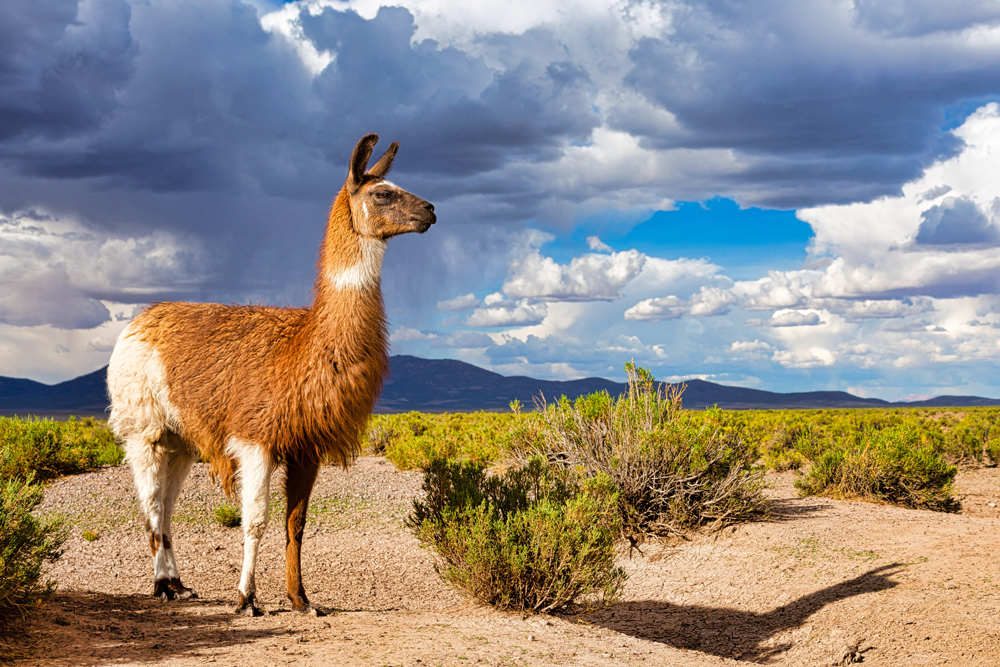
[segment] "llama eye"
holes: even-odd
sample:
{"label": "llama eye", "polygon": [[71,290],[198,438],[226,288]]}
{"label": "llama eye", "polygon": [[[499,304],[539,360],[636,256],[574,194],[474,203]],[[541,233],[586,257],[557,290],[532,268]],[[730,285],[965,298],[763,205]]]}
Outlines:
{"label": "llama eye", "polygon": [[386,201],[389,197],[389,193],[382,191],[374,193],[374,198],[379,201]]}

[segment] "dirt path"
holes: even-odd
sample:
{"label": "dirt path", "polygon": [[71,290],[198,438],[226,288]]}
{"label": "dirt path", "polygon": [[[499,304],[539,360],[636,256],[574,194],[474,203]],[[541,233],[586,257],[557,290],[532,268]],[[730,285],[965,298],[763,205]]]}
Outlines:
{"label": "dirt path", "polygon": [[[65,556],[53,571],[61,591],[21,636],[9,638],[0,648],[23,665],[175,664],[416,665],[716,665],[752,662],[779,665],[831,665],[852,646],[872,665],[997,665],[1000,655],[1000,470],[963,471],[957,481],[967,509],[957,516],[859,503],[795,498],[790,474],[773,477],[776,521],[739,527],[677,544],[648,546],[642,555],[620,557],[630,577],[622,602],[610,609],[579,615],[521,617],[470,604],[438,580],[430,556],[401,525],[412,497],[419,491],[420,474],[399,471],[381,458],[364,458],[349,472],[327,467],[317,485],[306,538],[304,576],[312,602],[332,613],[318,618],[292,615],[283,598],[283,534],[278,521],[267,530],[258,573],[258,593],[272,615],[253,619],[232,615],[241,559],[241,531],[215,526],[210,514],[223,500],[199,465],[180,503],[174,531],[181,576],[203,596],[199,600],[161,604],[145,596],[151,586],[151,562],[139,529],[128,469],[112,468],[59,480],[47,490],[44,510],[65,513],[74,523]],[[95,542],[81,539],[84,529],[99,533]],[[272,509],[278,516],[283,498],[276,498]]]}

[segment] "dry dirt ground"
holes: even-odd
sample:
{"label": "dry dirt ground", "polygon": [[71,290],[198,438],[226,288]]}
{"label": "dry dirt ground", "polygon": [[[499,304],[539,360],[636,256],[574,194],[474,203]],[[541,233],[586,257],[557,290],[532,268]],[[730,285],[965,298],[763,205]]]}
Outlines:
{"label": "dry dirt ground", "polygon": [[[240,530],[215,526],[210,517],[223,498],[199,465],[187,483],[174,526],[174,542],[184,582],[201,593],[198,600],[162,603],[150,599],[152,564],[138,522],[128,468],[113,467],[59,480],[49,486],[43,510],[62,513],[73,522],[64,557],[49,573],[58,579],[60,593],[28,623],[0,643],[5,656],[23,665],[276,664],[313,665],[725,665],[745,663],[780,665],[831,665],[847,655],[873,665],[998,665],[1000,654],[1000,469],[965,470],[957,481],[965,506],[962,514],[950,515],[862,503],[795,497],[791,473],[772,477],[775,520],[697,536],[682,543],[647,545],[643,555],[622,553],[620,561],[629,574],[623,601],[608,609],[575,615],[521,616],[475,605],[444,585],[435,573],[432,559],[401,524],[420,485],[420,473],[398,471],[384,459],[369,457],[350,470],[323,468],[315,492],[304,552],[304,577],[312,602],[329,613],[323,618],[292,614],[284,600],[283,534],[279,520],[268,527],[258,571],[258,594],[271,614],[256,619],[232,615],[242,553]],[[281,496],[275,497],[272,519],[281,512]],[[84,530],[99,534],[93,542],[81,538]]]}

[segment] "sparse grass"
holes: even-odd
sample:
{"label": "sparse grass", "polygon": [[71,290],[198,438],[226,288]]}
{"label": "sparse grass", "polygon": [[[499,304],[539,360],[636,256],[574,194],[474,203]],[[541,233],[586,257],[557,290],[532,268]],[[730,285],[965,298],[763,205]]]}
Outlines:
{"label": "sparse grass", "polygon": [[81,533],[81,537],[86,541],[91,542],[95,541],[100,538],[97,532],[90,530],[85,530]]}
{"label": "sparse grass", "polygon": [[31,472],[40,480],[81,472],[102,465],[119,465],[123,459],[124,454],[105,423],[88,417],[79,421],[73,419],[63,422],[46,419],[27,419],[0,417],[0,477],[25,479]]}
{"label": "sparse grass", "polygon": [[448,582],[485,603],[507,610],[546,612],[562,609],[582,596],[592,603],[610,603],[618,597],[626,575],[613,564],[619,526],[614,489],[606,477],[588,479],[579,487],[566,483],[538,457],[524,467],[511,469],[502,475],[487,476],[481,465],[436,460],[426,467],[424,485],[426,499],[414,501],[414,510],[407,523],[423,543],[432,547],[444,563],[438,570]]}
{"label": "sparse grass", "polygon": [[796,480],[795,485],[802,495],[821,495],[846,499],[856,499],[889,503],[906,507],[956,513],[962,505],[954,497],[953,481],[958,469],[947,463],[930,447],[921,443],[920,432],[908,426],[894,426],[883,430],[866,429],[856,434],[846,442],[827,451],[815,462],[806,476]]}
{"label": "sparse grass", "polygon": [[0,487],[0,623],[6,624],[11,618],[43,603],[55,590],[55,581],[42,581],[42,568],[44,564],[55,562],[61,555],[66,534],[61,522],[52,518],[41,520],[32,513],[43,498],[42,486],[34,484],[34,475],[30,473],[24,479],[7,479]]}
{"label": "sparse grass", "polygon": [[215,509],[213,514],[216,522],[220,525],[227,528],[235,528],[241,526],[241,514],[238,508],[229,503],[224,503]]}

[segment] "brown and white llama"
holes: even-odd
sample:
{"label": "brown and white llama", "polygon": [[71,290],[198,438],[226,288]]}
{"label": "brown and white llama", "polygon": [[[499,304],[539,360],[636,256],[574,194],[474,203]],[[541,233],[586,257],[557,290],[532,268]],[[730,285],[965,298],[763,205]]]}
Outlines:
{"label": "brown and white llama", "polygon": [[388,369],[387,330],[380,284],[381,266],[387,238],[409,232],[423,233],[437,220],[432,205],[385,180],[399,146],[395,142],[370,170],[365,171],[378,135],[370,134],[360,140],[353,151],[347,181],[333,203],[320,252],[312,306],[306,309],[185,303],[157,303],[137,316],[118,337],[108,368],[108,387],[111,400],[110,426],[123,444],[132,469],[154,561],[154,595],[165,600],[197,596],[181,583],[171,540],[171,514],[181,486],[200,452],[209,459],[211,474],[233,496],[239,478],[244,536],[244,557],[236,612],[261,614],[255,595],[255,570],[258,548],[267,524],[271,474],[279,464],[286,466],[286,586],[293,610],[313,613],[301,581],[301,546],[308,502],[321,460],[348,465],[359,452],[359,436],[370,414]]}

